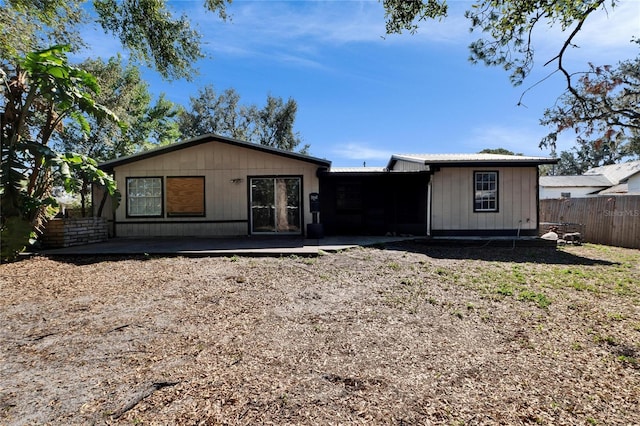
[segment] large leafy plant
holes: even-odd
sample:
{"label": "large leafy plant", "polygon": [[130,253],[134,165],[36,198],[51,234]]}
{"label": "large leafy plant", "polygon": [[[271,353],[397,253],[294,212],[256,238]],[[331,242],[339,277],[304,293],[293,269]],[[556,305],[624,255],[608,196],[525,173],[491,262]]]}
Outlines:
{"label": "large leafy plant", "polygon": [[14,258],[42,228],[45,220],[56,204],[50,192],[55,182],[59,182],[69,189],[79,188],[79,177],[102,186],[108,194],[116,195],[115,182],[87,158],[70,153],[61,154],[51,149],[48,145],[54,132],[61,131],[66,121],[73,120],[85,131],[89,131],[87,116],[92,116],[102,120],[117,120],[114,114],[94,101],[94,96],[99,90],[96,80],[91,74],[69,65],[66,55],[69,47],[63,45],[30,53],[11,64],[3,64],[0,73],[0,98],[3,104],[3,109],[0,115],[0,149],[1,159],[0,170],[1,258],[5,260]]}

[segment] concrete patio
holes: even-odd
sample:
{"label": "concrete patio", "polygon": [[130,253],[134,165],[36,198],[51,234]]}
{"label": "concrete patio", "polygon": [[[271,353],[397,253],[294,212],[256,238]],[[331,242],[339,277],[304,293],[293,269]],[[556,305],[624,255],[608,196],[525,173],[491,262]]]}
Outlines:
{"label": "concrete patio", "polygon": [[144,239],[132,238],[113,238],[105,242],[61,248],[39,250],[34,253],[49,256],[90,256],[113,255],[146,255],[203,256],[230,256],[234,255],[255,256],[273,256],[288,255],[315,256],[322,252],[332,252],[362,246],[370,246],[406,240],[416,239],[416,237],[354,236],[343,236],[327,237],[320,239],[307,239],[299,237],[252,237],[214,238],[148,238]]}
{"label": "concrete patio", "polygon": [[534,246],[555,247],[555,242],[533,237],[463,237],[429,238],[414,236],[331,236],[318,239],[307,239],[300,237],[272,237],[248,236],[246,237],[212,238],[177,237],[173,238],[113,238],[105,242],[52,249],[35,250],[25,255],[38,254],[48,256],[104,256],[115,255],[119,256],[138,255],[183,256],[284,256],[289,255],[316,256],[323,252],[332,252],[359,247],[383,245],[401,241],[417,240],[426,245],[431,246],[465,247],[469,246],[478,247],[530,247]]}

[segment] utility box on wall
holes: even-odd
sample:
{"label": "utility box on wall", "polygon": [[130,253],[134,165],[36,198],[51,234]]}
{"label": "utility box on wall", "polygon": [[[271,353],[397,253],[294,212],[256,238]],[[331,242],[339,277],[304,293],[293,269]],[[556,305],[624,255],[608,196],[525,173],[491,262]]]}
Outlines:
{"label": "utility box on wall", "polygon": [[322,224],[318,222],[318,215],[320,211],[320,197],[318,193],[309,193],[309,204],[310,212],[312,213],[313,223],[307,225],[307,238],[311,238],[316,239],[323,238],[324,232]]}

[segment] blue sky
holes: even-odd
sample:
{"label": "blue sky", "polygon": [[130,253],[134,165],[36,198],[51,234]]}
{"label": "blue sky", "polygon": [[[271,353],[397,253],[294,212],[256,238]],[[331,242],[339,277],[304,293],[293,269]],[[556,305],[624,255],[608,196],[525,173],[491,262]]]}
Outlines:
{"label": "blue sky", "polygon": [[[556,28],[536,33],[536,69],[521,87],[512,87],[504,69],[469,63],[468,45],[477,34],[468,32],[469,25],[462,13],[472,5],[471,1],[449,1],[449,17],[441,22],[430,21],[423,24],[417,33],[385,36],[383,7],[378,1],[260,1],[235,0],[228,8],[231,20],[223,23],[215,14],[205,12],[200,1],[169,1],[170,7],[179,13],[185,12],[204,37],[206,58],[197,63],[199,74],[191,81],[164,82],[153,72],[144,72],[154,94],[164,92],[169,99],[186,106],[201,87],[211,83],[219,93],[231,86],[241,95],[241,103],[263,105],[268,95],[296,99],[298,110],[295,129],[310,148],[311,155],[331,160],[334,166],[384,166],[392,153],[468,153],[500,147],[530,155],[546,156],[550,151],[538,149],[539,140],[548,132],[538,124],[545,107],[551,107],[563,88],[563,79],[557,74],[528,90],[523,99],[524,106],[516,106],[522,93],[552,71],[541,66],[556,54],[564,35]],[[569,52],[566,65],[577,71],[585,69],[587,63],[612,64],[636,56],[637,50],[630,42],[633,35],[640,36],[640,1],[625,1],[613,10],[590,17],[577,41],[580,47]],[[91,56],[110,57],[118,47],[112,39],[100,37],[91,43]],[[560,139],[559,150],[568,149],[573,143],[572,135],[568,133]]]}

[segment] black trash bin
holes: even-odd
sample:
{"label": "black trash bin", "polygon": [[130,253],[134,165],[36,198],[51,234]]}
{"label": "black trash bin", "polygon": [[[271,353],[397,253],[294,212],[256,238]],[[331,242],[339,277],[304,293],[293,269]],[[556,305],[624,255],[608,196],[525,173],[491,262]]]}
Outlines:
{"label": "black trash bin", "polygon": [[307,224],[307,238],[312,239],[320,239],[324,237],[323,225],[320,223],[310,223],[312,224]]}

